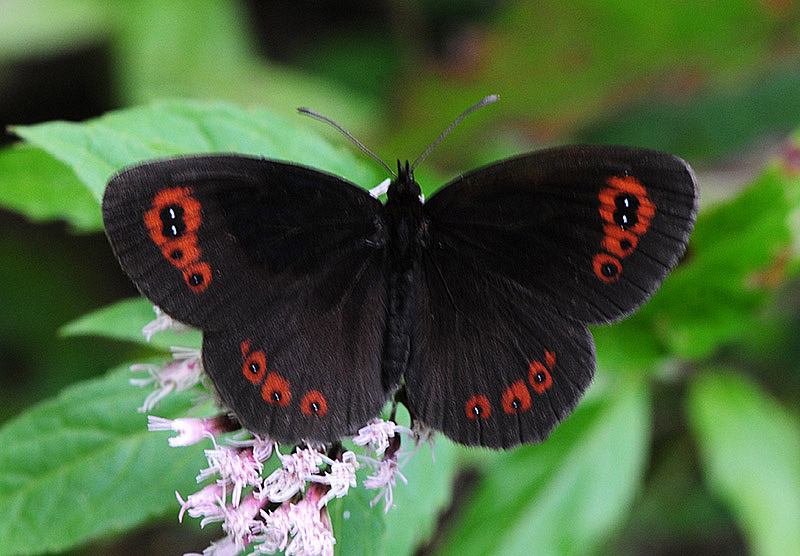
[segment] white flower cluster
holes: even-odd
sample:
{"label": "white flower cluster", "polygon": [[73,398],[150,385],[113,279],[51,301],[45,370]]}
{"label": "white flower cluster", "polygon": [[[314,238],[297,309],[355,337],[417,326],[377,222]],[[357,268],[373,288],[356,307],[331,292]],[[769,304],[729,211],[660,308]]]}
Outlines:
{"label": "white flower cluster", "polygon": [[[371,473],[360,483],[366,488],[379,491],[371,505],[384,498],[384,512],[393,507],[393,488],[398,477],[407,483],[400,470],[423,442],[433,442],[432,432],[416,423],[413,430],[389,421],[375,419],[361,428],[351,440],[354,445],[363,449],[362,455],[340,447],[329,454],[330,446],[297,446],[284,455],[273,440],[244,432],[231,436],[231,432],[240,427],[229,415],[222,414],[209,418],[182,418],[171,420],[149,415],[148,428],[152,431],[174,431],[179,434],[167,440],[170,446],[187,446],[208,438],[214,446],[204,451],[209,465],[196,476],[198,483],[213,481],[184,499],[176,492],[180,504],[179,521],[186,515],[201,519],[200,526],[220,522],[225,536],[204,550],[203,556],[233,556],[248,548],[259,554],[272,554],[281,550],[288,556],[333,556],[335,541],[327,506],[331,500],[344,496],[358,484],[356,470],[366,467]],[[147,398],[141,411],[149,411],[168,394],[185,390],[202,382],[200,356],[197,350],[173,349],[175,360],[163,367],[148,365],[132,366],[133,371],[146,371],[150,378],[131,381],[139,386],[154,384],[154,391]],[[144,329],[147,335],[170,327],[164,316],[160,316]],[[400,435],[411,437],[414,449],[404,457],[399,459]],[[277,458],[281,464],[266,477],[262,476],[265,465],[271,458]]]}

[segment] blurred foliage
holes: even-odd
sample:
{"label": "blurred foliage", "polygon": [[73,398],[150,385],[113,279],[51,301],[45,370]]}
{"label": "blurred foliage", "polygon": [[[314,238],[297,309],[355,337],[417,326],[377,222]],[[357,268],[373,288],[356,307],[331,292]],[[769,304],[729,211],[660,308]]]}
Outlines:
{"label": "blurred foliage", "polygon": [[[264,2],[196,1],[0,0],[0,119],[4,125],[90,118],[113,108],[141,105],[80,124],[61,122],[13,128],[26,141],[0,151],[0,318],[0,450],[0,554],[32,554],[73,548],[75,554],[175,554],[207,545],[209,534],[185,536],[197,525],[164,526],[175,521],[174,488],[187,488],[202,459],[198,450],[167,450],[163,435],[145,435],[143,418],[134,411],[144,392],[125,385],[125,371],[102,372],[135,358],[162,356],[169,337],[147,346],[137,332],[151,315],[143,299],[107,304],[134,295],[101,235],[98,200],[107,177],[125,163],[178,152],[232,150],[285,158],[337,172],[369,188],[381,179],[381,171],[318,123],[293,115],[296,106],[308,106],[333,117],[389,161],[416,156],[458,112],[488,93],[499,93],[502,101],[469,117],[420,169],[417,176],[429,193],[449,175],[541,145],[577,141],[622,143],[668,150],[687,159],[698,171],[702,209],[686,259],[642,312],[616,326],[597,329],[598,380],[576,412],[545,444],[504,453],[461,449],[441,440],[434,465],[423,451],[413,461],[408,484],[396,487],[397,508],[385,516],[364,506],[363,492],[338,504],[339,552],[350,554],[508,554],[721,554],[800,555],[800,319],[797,275],[800,231],[800,134],[788,135],[800,125],[800,6],[790,0],[728,0],[716,3],[599,1],[479,2],[349,0],[325,7],[309,0]],[[84,504],[69,497],[81,490]]]}

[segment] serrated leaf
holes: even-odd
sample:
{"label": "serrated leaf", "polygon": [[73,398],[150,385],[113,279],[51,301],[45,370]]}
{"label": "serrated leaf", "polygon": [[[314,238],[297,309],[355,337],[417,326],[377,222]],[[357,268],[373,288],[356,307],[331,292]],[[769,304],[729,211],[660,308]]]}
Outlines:
{"label": "serrated leaf", "polygon": [[244,109],[224,103],[207,103],[192,101],[164,101],[149,105],[113,112],[99,118],[81,123],[57,121],[29,126],[18,126],[11,128],[15,133],[68,165],[87,186],[97,200],[101,199],[106,183],[113,174],[125,166],[154,158],[193,153],[214,152],[228,152],[288,160],[332,172],[367,187],[377,184],[378,174],[357,163],[350,152],[334,147],[309,127],[306,121],[289,122],[264,109]]}
{"label": "serrated leaf", "polygon": [[752,382],[735,373],[718,371],[707,373],[694,380],[689,391],[688,408],[691,424],[696,434],[708,481],[713,491],[724,500],[739,522],[748,539],[754,554],[761,556],[787,556],[800,554],[800,422],[796,414],[788,412]]}
{"label": "serrated leaf", "polygon": [[518,556],[525,553],[543,556],[586,554],[596,549],[619,524],[641,483],[648,449],[650,398],[644,384],[622,383],[611,396],[592,402],[586,402],[541,445],[523,447],[499,457],[488,470],[464,514],[448,535],[437,555],[469,555]]}
{"label": "serrated leaf", "polygon": [[133,298],[115,303],[83,316],[63,326],[59,331],[62,335],[71,336],[98,336],[150,345],[155,347],[166,348],[173,346],[195,347],[200,348],[202,341],[200,331],[194,329],[183,331],[169,330],[157,333],[148,342],[142,332],[142,328],[156,317],[152,303],[144,298]]}
{"label": "serrated leaf", "polygon": [[[152,518],[178,509],[174,496],[175,489],[187,492],[197,490],[193,475],[204,463],[202,447],[169,448],[164,434],[148,432],[146,417],[137,411],[144,396],[143,391],[129,384],[130,372],[126,368],[114,370],[104,377],[77,384],[65,390],[57,397],[34,406],[0,428],[0,510],[3,516],[0,526],[0,556],[61,551],[93,539],[131,528]],[[181,415],[191,406],[190,393],[172,397],[157,410],[158,415],[169,418]]]}
{"label": "serrated leaf", "polygon": [[65,220],[78,231],[86,232],[101,230],[102,226],[98,202],[77,178],[71,169],[42,150],[31,145],[17,144],[0,150],[0,203],[7,208],[24,214],[34,221]]}

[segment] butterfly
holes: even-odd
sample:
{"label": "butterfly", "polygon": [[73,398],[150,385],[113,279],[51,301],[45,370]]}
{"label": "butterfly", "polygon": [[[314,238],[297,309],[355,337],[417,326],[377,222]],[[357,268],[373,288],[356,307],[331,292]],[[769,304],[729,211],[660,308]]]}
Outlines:
{"label": "butterfly", "polygon": [[109,181],[101,207],[107,236],[122,267],[145,296],[174,319],[203,330],[202,363],[220,399],[248,430],[285,442],[332,442],[356,431],[379,413],[398,388],[412,416],[461,444],[500,448],[542,441],[571,412],[594,377],[596,348],[586,324],[607,324],[629,315],[650,297],[683,255],[697,213],[697,197],[694,173],[683,160],[663,152],[638,148],[584,145],[553,148],[500,161],[458,177],[423,202],[412,164],[399,162],[383,203],[360,187],[331,174],[295,164],[234,154],[186,156],[144,163],[123,170]]}

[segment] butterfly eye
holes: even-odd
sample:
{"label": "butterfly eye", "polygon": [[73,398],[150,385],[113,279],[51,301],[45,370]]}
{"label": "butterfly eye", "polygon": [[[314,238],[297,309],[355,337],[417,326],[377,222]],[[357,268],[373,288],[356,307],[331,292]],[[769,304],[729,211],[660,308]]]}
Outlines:
{"label": "butterfly eye", "polygon": [[624,230],[628,230],[637,236],[642,236],[647,230],[655,213],[656,207],[648,197],[646,188],[636,179],[631,176],[612,177],[607,180],[608,187],[602,190],[599,195],[601,216],[606,223],[616,225]]}
{"label": "butterfly eye", "polygon": [[256,351],[248,356],[244,363],[242,368],[243,374],[251,383],[258,385],[264,377],[266,373],[266,359],[264,353],[261,351]]}
{"label": "butterfly eye", "polygon": [[197,244],[196,237],[190,233],[179,238],[173,239],[165,242],[162,248],[164,254],[169,260],[172,265],[182,270],[198,262],[201,257],[201,251]]}
{"label": "butterfly eye", "polygon": [[542,394],[552,386],[552,377],[545,365],[538,361],[534,361],[530,363],[528,379],[534,391],[538,394]]}
{"label": "butterfly eye", "polygon": [[600,253],[594,256],[593,264],[594,272],[597,277],[602,280],[610,283],[616,281],[622,271],[621,263],[614,257],[605,253]]}
{"label": "butterfly eye", "polygon": [[606,263],[601,266],[601,273],[605,278],[609,279],[613,279],[616,275],[618,273],[618,269],[616,265],[612,263]]}
{"label": "butterfly eye", "polygon": [[319,391],[311,390],[304,395],[300,405],[302,411],[305,415],[323,417],[327,412],[327,403],[325,398]]}
{"label": "butterfly eye", "polygon": [[189,265],[184,272],[184,278],[188,286],[196,293],[203,292],[208,286],[211,281],[211,269],[209,265],[204,262]]}
{"label": "butterfly eye", "polygon": [[491,416],[491,406],[487,397],[483,395],[475,395],[466,402],[466,414],[468,418],[474,420],[478,418],[487,419]]}
{"label": "butterfly eye", "polygon": [[262,398],[269,403],[275,405],[282,407],[286,407],[290,402],[292,397],[289,382],[275,372],[270,372],[267,376],[262,387]]}
{"label": "butterfly eye", "polygon": [[640,203],[637,197],[630,194],[624,193],[616,196],[614,201],[616,209],[614,213],[614,220],[616,224],[623,228],[628,228],[636,225],[638,221],[638,211]]}
{"label": "butterfly eye", "polygon": [[185,212],[182,206],[174,204],[162,208],[159,215],[162,225],[161,233],[166,238],[176,238],[182,236],[186,231],[186,224],[184,220],[184,216]]}
{"label": "butterfly eye", "polygon": [[503,410],[507,413],[515,413],[527,410],[531,407],[531,399],[530,394],[523,380],[519,380],[506,389],[502,397],[502,402]]}

